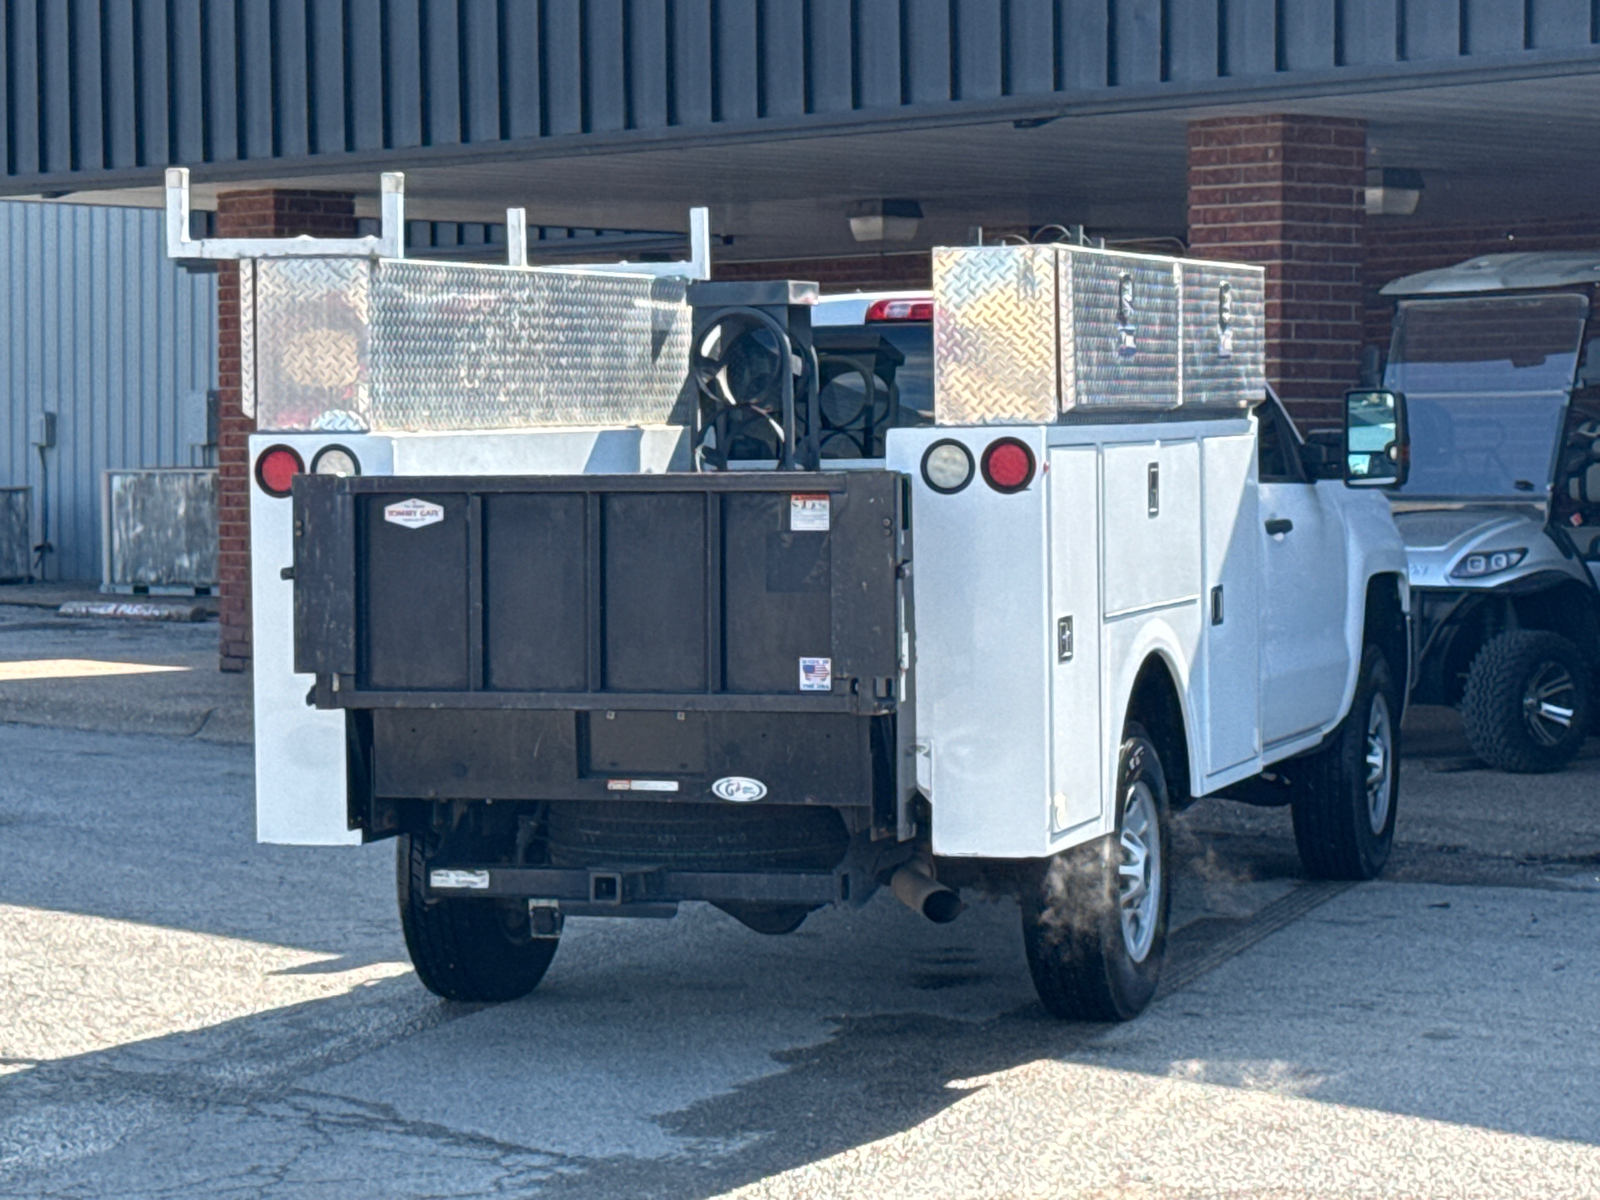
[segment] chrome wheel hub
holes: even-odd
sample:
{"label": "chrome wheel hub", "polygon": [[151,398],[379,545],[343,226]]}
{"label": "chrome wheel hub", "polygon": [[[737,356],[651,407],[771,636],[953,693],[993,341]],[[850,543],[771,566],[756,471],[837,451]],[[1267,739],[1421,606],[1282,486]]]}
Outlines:
{"label": "chrome wheel hub", "polygon": [[1523,701],[1524,722],[1534,740],[1540,745],[1547,747],[1555,746],[1568,735],[1574,718],[1576,699],[1576,685],[1569,671],[1559,663],[1543,663],[1533,674],[1525,691]]}
{"label": "chrome wheel hub", "polygon": [[1374,695],[1370,710],[1366,738],[1366,772],[1365,779],[1367,806],[1370,827],[1374,835],[1381,835],[1388,822],[1393,792],[1393,724],[1386,697],[1380,692]]}
{"label": "chrome wheel hub", "polygon": [[1143,962],[1151,951],[1160,914],[1162,881],[1159,815],[1154,796],[1147,784],[1139,780],[1127,792],[1119,841],[1121,862],[1118,867],[1120,921],[1126,950],[1134,963]]}

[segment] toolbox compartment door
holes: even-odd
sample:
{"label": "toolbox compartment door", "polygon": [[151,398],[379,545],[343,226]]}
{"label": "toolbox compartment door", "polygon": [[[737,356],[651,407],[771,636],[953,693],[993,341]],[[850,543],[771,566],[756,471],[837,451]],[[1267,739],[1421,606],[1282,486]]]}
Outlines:
{"label": "toolbox compartment door", "polygon": [[1100,587],[1099,451],[1091,445],[1049,448],[1050,590],[1054,628],[1051,685],[1052,725],[1050,834],[1053,839],[1102,818],[1102,756],[1105,743],[1101,668]]}

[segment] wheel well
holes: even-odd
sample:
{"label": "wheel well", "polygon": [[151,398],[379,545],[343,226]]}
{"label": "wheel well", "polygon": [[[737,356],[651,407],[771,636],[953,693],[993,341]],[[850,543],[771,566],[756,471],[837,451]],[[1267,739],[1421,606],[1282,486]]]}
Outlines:
{"label": "wheel well", "polygon": [[1400,601],[1398,576],[1378,575],[1368,581],[1365,606],[1363,645],[1376,645],[1382,650],[1391,672],[1400,684],[1402,697],[1408,694],[1410,683],[1410,644],[1406,616]]}
{"label": "wheel well", "polygon": [[1470,595],[1466,603],[1450,610],[1447,623],[1432,634],[1427,659],[1420,664],[1419,701],[1425,694],[1427,703],[1460,704],[1466,675],[1478,652],[1490,638],[1512,629],[1531,629],[1557,633],[1575,643],[1600,673],[1600,616],[1594,593],[1576,580],[1566,580],[1556,585],[1522,593],[1509,590],[1488,590]]}
{"label": "wheel well", "polygon": [[1519,627],[1558,633],[1575,643],[1583,654],[1592,661],[1596,658],[1597,645],[1600,641],[1600,622],[1596,616],[1594,592],[1575,580],[1570,579],[1552,588],[1511,597],[1511,603]]}
{"label": "wheel well", "polygon": [[1169,786],[1169,800],[1175,808],[1183,808],[1193,801],[1186,730],[1178,690],[1167,663],[1157,655],[1152,655],[1142,666],[1131,694],[1125,720],[1138,722],[1146,728],[1156,745]]}

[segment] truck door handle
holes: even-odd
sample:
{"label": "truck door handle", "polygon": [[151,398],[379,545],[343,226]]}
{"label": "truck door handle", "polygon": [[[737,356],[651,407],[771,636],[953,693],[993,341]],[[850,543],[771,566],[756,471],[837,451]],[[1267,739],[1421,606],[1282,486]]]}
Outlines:
{"label": "truck door handle", "polygon": [[1270,535],[1279,535],[1289,533],[1293,528],[1293,523],[1291,519],[1285,518],[1274,518],[1265,521],[1265,531]]}

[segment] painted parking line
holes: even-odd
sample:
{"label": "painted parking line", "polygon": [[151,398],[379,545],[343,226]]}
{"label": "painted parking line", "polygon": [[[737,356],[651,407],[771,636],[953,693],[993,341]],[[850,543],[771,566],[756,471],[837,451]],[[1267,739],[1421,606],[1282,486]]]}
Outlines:
{"label": "painted parking line", "polygon": [[0,662],[0,682],[135,675],[191,671],[189,667],[168,665],[83,659],[41,659],[4,662]]}

